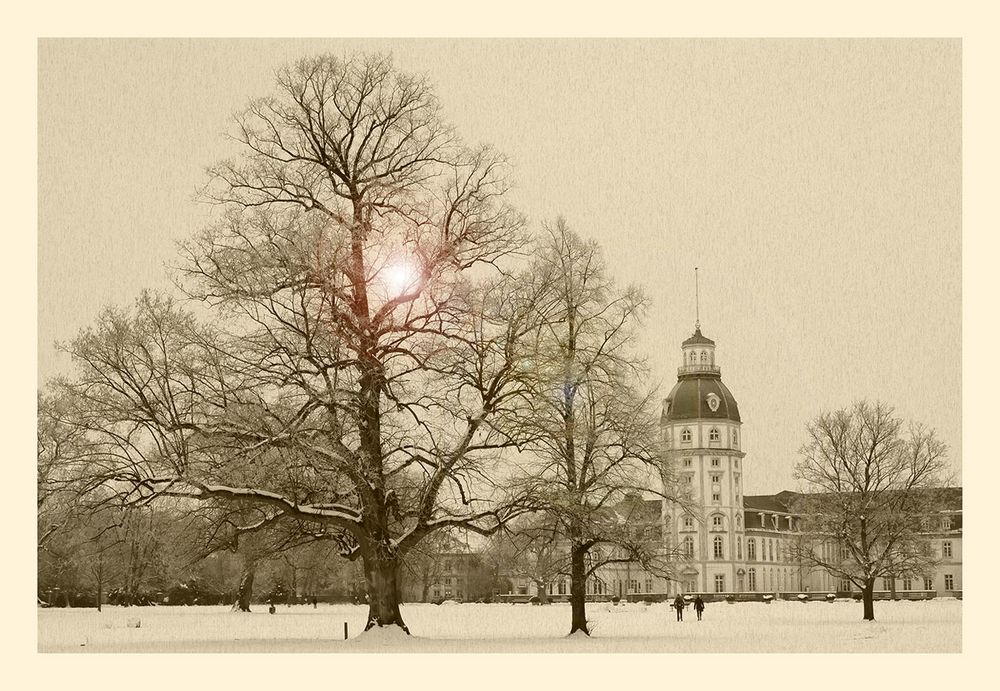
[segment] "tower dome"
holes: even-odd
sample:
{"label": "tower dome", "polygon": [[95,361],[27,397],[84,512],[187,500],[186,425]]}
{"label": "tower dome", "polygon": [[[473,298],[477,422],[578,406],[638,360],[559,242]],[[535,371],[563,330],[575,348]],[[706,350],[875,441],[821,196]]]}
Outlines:
{"label": "tower dome", "polygon": [[721,379],[721,370],[715,363],[715,342],[701,334],[700,327],[696,326],[695,333],[682,343],[683,365],[678,368],[678,380],[664,402],[662,422],[697,419],[716,419],[741,422],[737,402]]}

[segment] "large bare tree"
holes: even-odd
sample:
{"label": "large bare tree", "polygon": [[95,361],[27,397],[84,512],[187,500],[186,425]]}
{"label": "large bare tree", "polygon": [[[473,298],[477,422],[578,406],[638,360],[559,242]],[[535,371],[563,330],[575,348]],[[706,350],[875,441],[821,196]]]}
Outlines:
{"label": "large bare tree", "polygon": [[824,569],[858,587],[862,595],[864,620],[874,620],[873,594],[876,578],[926,574],[934,567],[933,549],[920,525],[941,508],[941,488],[947,485],[949,467],[946,460],[946,446],[936,438],[934,431],[918,424],[908,423],[895,415],[894,409],[885,403],[861,401],[849,407],[819,415],[807,426],[808,442],[803,446],[796,473],[809,491],[793,500],[793,510],[800,515],[800,538],[790,547],[791,557],[807,567]]}
{"label": "large bare tree", "polygon": [[[530,271],[523,281],[538,286],[543,298],[534,302],[542,312],[524,368],[532,377],[532,395],[528,404],[515,411],[516,427],[535,462],[527,464],[524,480],[538,504],[556,525],[558,538],[568,555],[572,611],[571,632],[589,633],[585,608],[587,579],[602,566],[644,558],[646,551],[638,550],[613,508],[629,495],[651,489],[650,479],[664,479],[652,401],[653,389],[643,390],[647,369],[633,349],[633,340],[646,306],[646,299],[636,287],[618,288],[607,274],[600,248],[593,241],[584,241],[560,219],[539,238]],[[672,496],[672,482],[662,488]]]}
{"label": "large bare tree", "polygon": [[168,298],[146,295],[130,310],[110,310],[69,346],[79,373],[61,387],[80,402],[93,451],[79,467],[138,502],[169,496],[230,503],[257,517],[239,530],[261,530],[290,518],[340,536],[346,556],[363,559],[370,606],[367,626],[405,626],[399,610],[399,565],[408,550],[432,531],[459,528],[489,534],[517,510],[518,503],[492,487],[498,452],[513,440],[493,423],[526,391],[516,345],[531,330],[530,292],[511,295],[512,281],[496,271],[499,262],[522,246],[522,218],[503,202],[507,186],[504,160],[487,148],[465,148],[445,120],[426,80],[397,71],[386,56],[321,57],[303,60],[278,73],[276,94],[253,101],[235,121],[236,156],[211,168],[205,194],[222,208],[217,222],[181,248],[179,283],[212,326]]}

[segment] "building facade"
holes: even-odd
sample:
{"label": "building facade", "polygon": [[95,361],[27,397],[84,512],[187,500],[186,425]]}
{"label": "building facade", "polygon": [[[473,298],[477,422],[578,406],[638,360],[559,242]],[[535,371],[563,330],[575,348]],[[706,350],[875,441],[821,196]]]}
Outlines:
{"label": "building facade", "polygon": [[[824,570],[807,568],[793,558],[790,548],[801,534],[799,520],[792,509],[797,493],[785,491],[772,495],[744,496],[743,479],[748,459],[742,445],[742,421],[737,401],[722,380],[721,368],[717,363],[715,342],[703,335],[697,322],[694,334],[681,344],[682,365],[678,368],[677,382],[663,403],[660,424],[666,462],[692,499],[686,507],[670,502],[632,497],[616,509],[626,515],[634,530],[661,540],[664,552],[674,555],[671,578],[651,574],[635,563],[601,568],[588,583],[588,598],[601,599],[613,596],[656,599],[691,593],[729,594],[846,593],[857,588]],[[924,576],[877,581],[876,590],[901,596],[962,594],[962,488],[943,489],[936,513],[924,521],[923,529],[939,561],[934,573]],[[515,594],[534,595],[532,584],[514,579]],[[569,592],[567,579],[551,584],[553,596]]]}
{"label": "building facade", "polygon": [[[772,495],[744,496],[742,487],[746,458],[741,443],[741,418],[736,400],[722,381],[721,368],[717,365],[714,341],[704,336],[696,323],[695,333],[681,344],[682,363],[678,370],[678,381],[662,405],[661,428],[667,459],[677,477],[690,491],[693,507],[686,509],[673,505],[664,509],[664,532],[684,556],[666,593],[762,593],[843,592],[855,589],[850,583],[834,578],[828,571],[803,567],[791,554],[800,526],[792,508],[797,493],[785,491]],[[961,488],[944,490],[937,512],[926,519],[923,527],[940,561],[934,573],[919,578],[881,579],[876,589],[896,593],[960,593],[962,586],[962,527]]]}

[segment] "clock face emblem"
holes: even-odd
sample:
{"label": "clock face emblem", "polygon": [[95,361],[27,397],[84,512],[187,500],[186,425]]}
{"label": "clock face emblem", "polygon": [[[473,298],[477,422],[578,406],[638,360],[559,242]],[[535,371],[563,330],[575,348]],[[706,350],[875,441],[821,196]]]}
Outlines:
{"label": "clock face emblem", "polygon": [[707,397],[707,401],[708,405],[712,412],[716,412],[718,410],[720,402],[720,398],[714,393],[710,393]]}

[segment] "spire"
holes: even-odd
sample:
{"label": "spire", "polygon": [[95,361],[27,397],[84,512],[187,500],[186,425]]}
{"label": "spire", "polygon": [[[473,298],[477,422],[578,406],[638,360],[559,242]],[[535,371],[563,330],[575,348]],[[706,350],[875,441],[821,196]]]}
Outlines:
{"label": "spire", "polygon": [[696,298],[696,333],[700,331],[700,311],[698,283],[698,267],[695,267]]}

